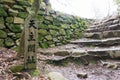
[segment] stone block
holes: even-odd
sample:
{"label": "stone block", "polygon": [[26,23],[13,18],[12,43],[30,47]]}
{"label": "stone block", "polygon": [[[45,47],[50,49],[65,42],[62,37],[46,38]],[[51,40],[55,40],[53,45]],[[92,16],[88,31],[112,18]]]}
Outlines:
{"label": "stone block", "polygon": [[7,23],[13,23],[13,17],[7,17],[6,20]]}
{"label": "stone block", "polygon": [[10,38],[6,38],[5,41],[5,46],[7,47],[11,47],[15,45],[14,41]]}
{"label": "stone block", "polygon": [[44,37],[49,41],[51,41],[52,40],[52,36],[51,35],[48,35]]}
{"label": "stone block", "polygon": [[4,45],[4,40],[2,39],[0,39],[0,47],[3,47]]}
{"label": "stone block", "polygon": [[19,5],[30,7],[31,7],[31,3],[29,1],[19,0],[17,2],[18,6]]}
{"label": "stone block", "polygon": [[21,25],[15,24],[12,24],[8,25],[8,27],[12,32],[17,33],[21,32],[22,30],[21,29]]}
{"label": "stone block", "polygon": [[18,17],[23,18],[25,19],[28,15],[28,13],[26,12],[19,12],[18,15]]}
{"label": "stone block", "polygon": [[13,0],[0,0],[0,3],[5,3],[14,4],[16,2]]}
{"label": "stone block", "polygon": [[14,23],[17,24],[24,24],[24,19],[18,17],[14,17]]}
{"label": "stone block", "polygon": [[57,35],[58,33],[58,32],[54,30],[50,30],[50,34],[53,35]]}
{"label": "stone block", "polygon": [[47,30],[43,29],[40,29],[38,32],[39,34],[43,36],[48,34]]}
{"label": "stone block", "polygon": [[7,33],[5,31],[1,30],[0,31],[0,38],[6,38],[7,37]]}
{"label": "stone block", "polygon": [[39,45],[43,48],[48,48],[48,47],[47,43],[42,43]]}
{"label": "stone block", "polygon": [[17,16],[18,12],[19,14],[18,10],[14,10],[10,8],[8,11],[9,13],[9,15],[13,16]]}
{"label": "stone block", "polygon": [[4,8],[0,6],[0,16],[3,17],[7,17],[7,12],[3,9]]}
{"label": "stone block", "polygon": [[18,5],[15,5],[14,4],[13,9],[20,10],[24,11],[24,8],[22,6]]}
{"label": "stone block", "polygon": [[61,73],[57,72],[51,72],[49,73],[48,74],[48,79],[53,80],[69,80],[65,78]]}
{"label": "stone block", "polygon": [[59,32],[60,34],[65,35],[66,33],[64,29],[60,29]]}
{"label": "stone block", "polygon": [[3,17],[0,17],[0,29],[4,29],[5,28],[4,21]]}

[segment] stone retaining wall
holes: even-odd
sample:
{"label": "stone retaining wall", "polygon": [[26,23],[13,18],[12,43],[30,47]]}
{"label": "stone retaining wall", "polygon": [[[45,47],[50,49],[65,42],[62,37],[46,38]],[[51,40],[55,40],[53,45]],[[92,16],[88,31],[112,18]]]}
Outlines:
{"label": "stone retaining wall", "polygon": [[[52,47],[68,43],[71,39],[75,39],[80,37],[82,33],[82,31],[86,28],[85,24],[85,20],[71,15],[65,14],[52,10],[50,4],[48,0],[43,0],[43,1],[40,6],[41,6],[39,12],[37,16],[38,22],[38,29],[39,27],[38,34],[38,39],[39,47],[44,48]],[[31,7],[31,3],[26,0],[0,0],[0,46],[6,47],[9,48],[15,48],[19,46],[19,41],[21,36],[21,32],[23,28],[25,18],[28,16],[28,12],[30,7]]]}

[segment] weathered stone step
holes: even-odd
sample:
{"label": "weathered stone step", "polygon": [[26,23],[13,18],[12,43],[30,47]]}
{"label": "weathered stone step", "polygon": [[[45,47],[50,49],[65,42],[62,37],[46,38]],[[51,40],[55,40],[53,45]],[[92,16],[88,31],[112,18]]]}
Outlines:
{"label": "weathered stone step", "polygon": [[105,47],[107,48],[99,47],[81,47],[80,49],[80,47],[65,49],[59,49],[59,46],[56,51],[56,48],[46,49],[47,50],[43,49],[39,50],[39,53],[42,53],[37,55],[41,57],[38,57],[42,60],[55,60],[56,61],[61,60],[72,57],[74,58],[78,58],[87,56],[90,57],[88,56],[96,57],[100,57],[115,58],[120,58],[120,46],[115,47],[114,46],[110,47]]}
{"label": "weathered stone step", "polygon": [[108,31],[98,32],[84,33],[84,37],[87,38],[98,39],[109,38],[116,37],[120,37],[120,30],[110,30]]}
{"label": "weathered stone step", "polygon": [[120,43],[120,37],[115,37],[117,38],[113,38],[101,39],[102,40],[98,39],[89,39],[85,38],[74,41],[69,42],[72,44],[84,45],[85,47],[85,45],[88,46],[108,46],[119,45]]}
{"label": "weathered stone step", "polygon": [[120,30],[120,24],[116,24],[114,25],[113,25],[101,27],[97,28],[99,27],[93,28],[89,28],[84,31],[87,32],[99,32],[112,30]]}
{"label": "weathered stone step", "polygon": [[106,48],[100,47],[91,47],[93,48],[85,47],[72,50],[72,55],[70,56],[75,57],[79,57],[87,55],[91,56],[95,56],[98,57],[96,56],[101,57],[105,57],[118,58],[120,57],[120,46],[115,47],[113,46],[111,47],[104,47]]}
{"label": "weathered stone step", "polygon": [[94,28],[98,28],[102,27],[102,28],[106,26],[119,24],[119,19],[116,19],[116,20],[105,22],[94,25],[90,26],[89,28],[93,29]]}

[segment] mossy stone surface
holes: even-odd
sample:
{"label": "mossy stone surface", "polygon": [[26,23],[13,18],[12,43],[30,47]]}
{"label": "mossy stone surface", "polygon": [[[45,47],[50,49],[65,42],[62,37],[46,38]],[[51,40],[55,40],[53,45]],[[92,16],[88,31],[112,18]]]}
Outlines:
{"label": "mossy stone surface", "polygon": [[14,5],[13,8],[13,9],[22,10],[23,12],[24,8],[23,7],[18,5]]}
{"label": "mossy stone surface", "polygon": [[43,35],[43,36],[48,34],[47,30],[41,29],[37,32],[41,35]]}
{"label": "mossy stone surface", "polygon": [[9,15],[13,16],[17,16],[19,12],[17,11],[19,10],[15,10],[10,8],[9,8],[8,12],[9,10]]}
{"label": "mossy stone surface", "polygon": [[8,38],[5,39],[5,46],[9,47],[14,46],[15,43],[14,43],[13,39],[12,39],[8,37]]}
{"label": "mossy stone surface", "polygon": [[20,38],[21,38],[22,33],[21,35],[21,33],[17,33],[15,34],[17,39]]}
{"label": "mossy stone surface", "polygon": [[52,36],[50,35],[48,35],[44,37],[49,41],[52,40]]}
{"label": "mossy stone surface", "polygon": [[39,30],[40,29],[48,29],[48,25],[40,23],[38,25]]}
{"label": "mossy stone surface", "polygon": [[40,46],[43,48],[48,48],[48,44],[46,43],[40,43]]}
{"label": "mossy stone surface", "polygon": [[3,17],[0,17],[0,29],[4,29],[5,28],[4,21]]}
{"label": "mossy stone surface", "polygon": [[18,52],[20,48],[19,46],[15,46],[10,49],[17,51]]}
{"label": "mossy stone surface", "polygon": [[2,39],[0,39],[0,47],[3,47],[4,45],[4,40]]}
{"label": "mossy stone surface", "polygon": [[1,0],[0,2],[2,3],[6,3],[13,4],[16,2],[13,0]]}
{"label": "mossy stone surface", "polygon": [[38,35],[38,41],[42,41],[42,40],[44,37],[40,35]]}
{"label": "mossy stone surface", "polygon": [[21,32],[21,26],[17,24],[11,24],[10,23],[9,28],[11,31],[16,33]]}
{"label": "mossy stone surface", "polygon": [[20,72],[23,70],[24,70],[24,65],[18,65],[14,66],[11,66],[10,69],[13,73]]}
{"label": "mossy stone surface", "polygon": [[7,17],[6,20],[7,23],[13,23],[13,17]]}
{"label": "mossy stone surface", "polygon": [[6,38],[7,37],[7,33],[5,31],[1,30],[0,31],[0,38]]}
{"label": "mossy stone surface", "polygon": [[18,15],[18,17],[23,18],[25,19],[28,15],[28,13],[26,12],[19,12]]}
{"label": "mossy stone surface", "polygon": [[19,0],[17,1],[18,3],[16,4],[24,6],[31,7],[31,3],[28,1]]}
{"label": "mossy stone surface", "polygon": [[53,35],[57,35],[59,33],[55,30],[50,30],[50,34]]}
{"label": "mossy stone surface", "polygon": [[65,35],[66,33],[64,29],[60,29],[59,32],[60,34]]}
{"label": "mossy stone surface", "polygon": [[41,21],[42,19],[43,21],[43,16],[39,15],[37,15],[37,19]]}
{"label": "mossy stone surface", "polygon": [[2,17],[6,17],[7,15],[7,13],[1,6],[0,4],[0,16]]}

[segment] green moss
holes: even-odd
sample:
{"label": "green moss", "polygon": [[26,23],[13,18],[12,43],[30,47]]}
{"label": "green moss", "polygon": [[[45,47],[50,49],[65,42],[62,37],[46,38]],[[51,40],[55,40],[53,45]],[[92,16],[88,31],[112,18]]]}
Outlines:
{"label": "green moss", "polygon": [[67,24],[61,24],[61,27],[65,29],[67,29],[71,27]]}
{"label": "green moss", "polygon": [[16,39],[21,38],[21,33],[16,33],[16,38],[18,38]]}
{"label": "green moss", "polygon": [[53,35],[57,35],[59,33],[55,30],[50,30],[50,34]]}
{"label": "green moss", "polygon": [[15,46],[10,49],[17,51],[18,52],[20,48],[18,47],[20,46]]}
{"label": "green moss", "polygon": [[0,47],[3,47],[4,45],[4,40],[2,39],[0,39]]}
{"label": "green moss", "polygon": [[48,35],[44,37],[49,41],[52,40],[52,36],[50,35]]}
{"label": "green moss", "polygon": [[49,16],[43,17],[46,19],[44,20],[53,21],[53,18]]}
{"label": "green moss", "polygon": [[48,26],[45,24],[40,23],[38,26],[39,29],[48,29]]}
{"label": "green moss", "polygon": [[1,0],[0,2],[3,3],[7,3],[12,4],[16,2],[13,0]]}
{"label": "green moss", "polygon": [[66,33],[64,29],[60,29],[59,32],[60,34],[65,35]]}
{"label": "green moss", "polygon": [[60,21],[56,20],[54,20],[53,23],[53,25],[58,26],[62,25],[61,24]]}
{"label": "green moss", "polygon": [[6,38],[7,36],[6,32],[2,30],[0,30],[0,38]]}
{"label": "green moss", "polygon": [[20,0],[16,1],[19,2],[17,4],[24,6],[31,7],[31,3],[29,1],[25,1]]}
{"label": "green moss", "polygon": [[33,76],[40,76],[40,74],[41,74],[39,70],[32,70],[31,72],[30,70],[30,75]]}
{"label": "green moss", "polygon": [[42,16],[46,13],[43,11],[39,10],[38,13],[38,15]]}
{"label": "green moss", "polygon": [[16,33],[21,32],[21,26],[17,24],[11,24],[10,23],[9,28],[11,31]]}
{"label": "green moss", "polygon": [[18,5],[14,5],[13,8],[14,9],[20,10],[24,10],[24,8],[23,7]]}
{"label": "green moss", "polygon": [[28,15],[28,13],[26,12],[19,12],[18,15],[18,17],[23,18],[25,19]]}
{"label": "green moss", "polygon": [[48,48],[48,47],[47,43],[42,43],[39,45],[43,48]]}
{"label": "green moss", "polygon": [[53,25],[48,25],[49,30],[50,29],[54,29],[58,30],[61,29],[57,26]]}
{"label": "green moss", "polygon": [[41,41],[44,37],[39,34],[38,37],[38,41]]}
{"label": "green moss", "polygon": [[41,29],[37,32],[43,36],[48,34],[48,32],[46,30],[42,29]]}
{"label": "green moss", "polygon": [[37,19],[41,21],[42,19],[43,21],[43,16],[39,15],[37,15]]}
{"label": "green moss", "polygon": [[0,16],[2,17],[6,17],[7,15],[6,11],[0,6]]}
{"label": "green moss", "polygon": [[6,20],[7,23],[13,23],[13,17],[7,17]]}
{"label": "green moss", "polygon": [[0,29],[4,29],[5,28],[4,21],[3,17],[0,17]]}
{"label": "green moss", "polygon": [[18,65],[14,66],[11,66],[10,69],[13,73],[17,72],[21,72],[24,68],[24,65]]}
{"label": "green moss", "polygon": [[14,41],[10,38],[6,38],[5,41],[5,45],[6,47],[10,47],[14,45]]}

